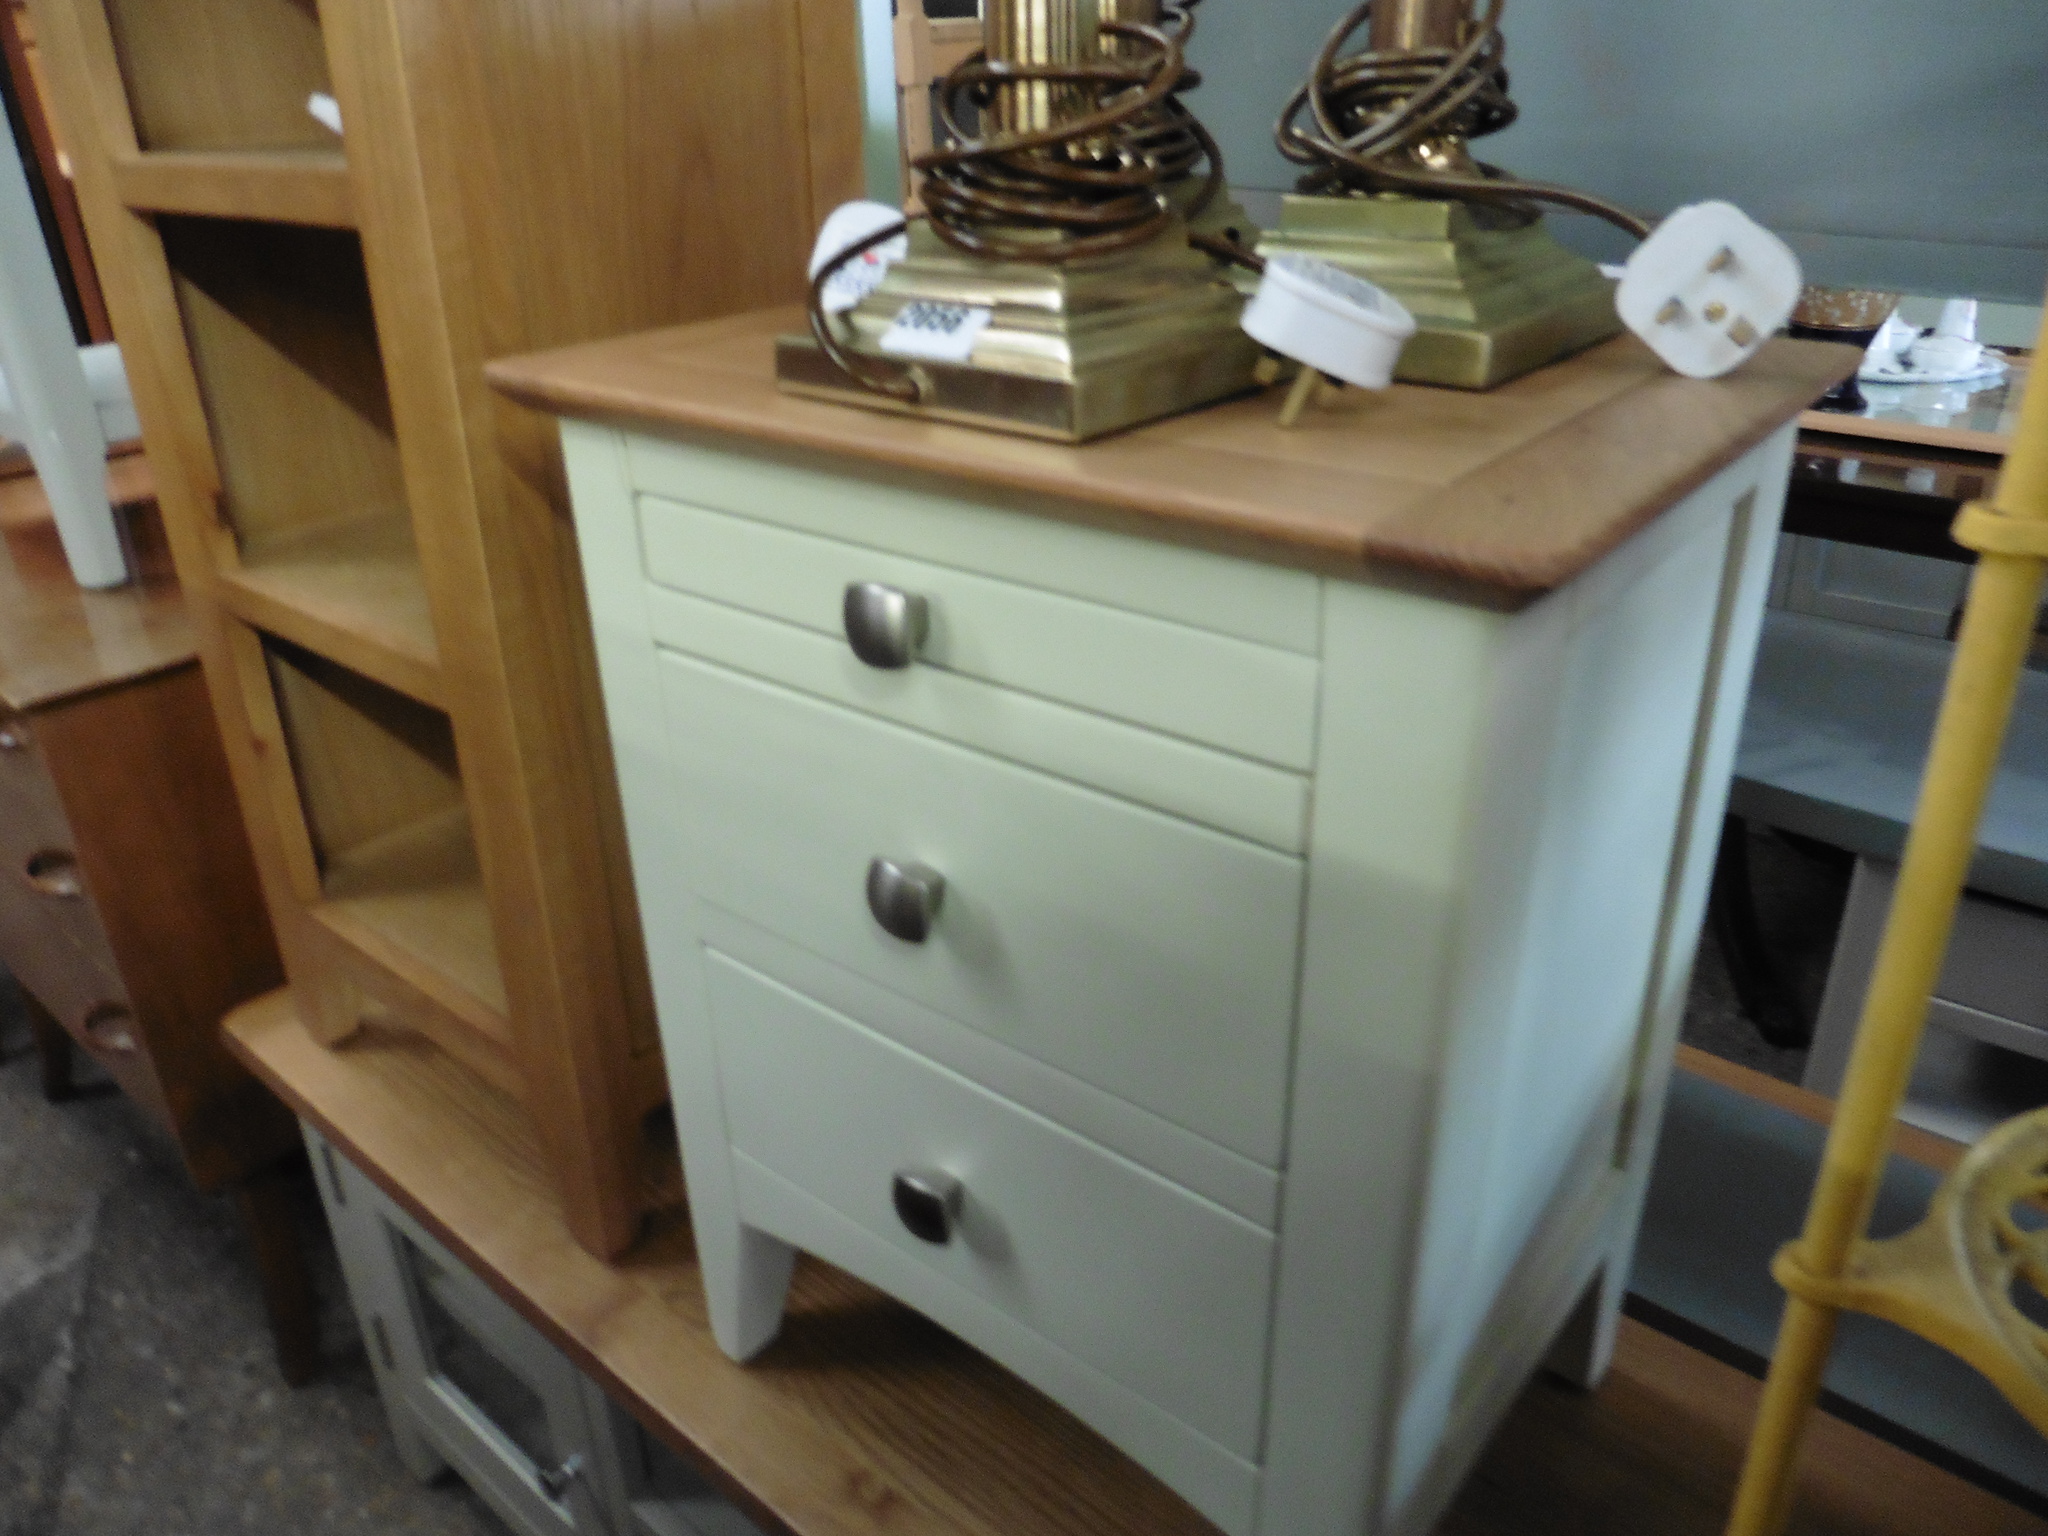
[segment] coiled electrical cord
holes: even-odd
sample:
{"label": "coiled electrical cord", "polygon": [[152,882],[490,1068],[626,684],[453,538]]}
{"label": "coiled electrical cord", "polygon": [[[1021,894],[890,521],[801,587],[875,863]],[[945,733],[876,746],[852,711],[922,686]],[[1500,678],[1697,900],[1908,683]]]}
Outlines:
{"label": "coiled electrical cord", "polygon": [[1507,127],[1518,114],[1509,96],[1500,21],[1505,0],[1490,0],[1459,47],[1343,54],[1344,46],[1370,18],[1374,0],[1363,0],[1330,33],[1305,80],[1280,118],[1275,135],[1280,152],[1291,162],[1311,168],[1300,184],[1303,192],[1392,191],[1515,206],[1547,202],[1603,218],[1642,239],[1651,232],[1647,221],[1609,201],[1569,188],[1514,179],[1495,167],[1474,162],[1479,175],[1440,170],[1420,162],[1413,153],[1443,139],[1471,140]]}
{"label": "coiled electrical cord", "polygon": [[[972,56],[945,78],[937,97],[939,118],[950,142],[916,160],[925,178],[921,194],[938,235],[957,250],[991,259],[1051,263],[1109,254],[1143,245],[1164,231],[1176,212],[1164,189],[1185,180],[1206,160],[1209,176],[1187,213],[1193,217],[1222,189],[1221,150],[1177,96],[1200,82],[1185,64],[1185,46],[1193,31],[1193,0],[1165,5],[1162,18],[1174,28],[1117,21],[1103,23],[1101,32],[1127,45],[1085,65],[1028,65]],[[1088,110],[1035,131],[971,134],[962,126],[963,106],[971,106],[985,119],[1007,87],[1038,82],[1088,98]]]}
{"label": "coiled electrical cord", "polygon": [[[992,60],[979,51],[946,76],[937,94],[939,118],[950,142],[913,162],[925,178],[920,192],[934,231],[949,247],[984,259],[1049,264],[1105,256],[1144,245],[1166,231],[1177,214],[1193,220],[1213,202],[1224,186],[1221,152],[1210,134],[1178,98],[1200,81],[1184,60],[1197,0],[1168,0],[1161,8],[1162,25],[1117,21],[1102,23],[1101,34],[1124,45],[1089,63],[1044,65]],[[905,232],[907,218],[844,250],[817,273],[810,290],[809,323],[820,348],[841,370],[871,390],[910,403],[922,398],[927,384],[921,369],[879,366],[846,347],[822,307],[825,287],[843,266]],[[1008,88],[1036,83],[1085,98],[1087,109],[1040,130],[969,133],[961,124],[968,106],[986,120]],[[1208,171],[1195,195],[1178,208],[1171,191],[1193,178],[1205,163]]]}

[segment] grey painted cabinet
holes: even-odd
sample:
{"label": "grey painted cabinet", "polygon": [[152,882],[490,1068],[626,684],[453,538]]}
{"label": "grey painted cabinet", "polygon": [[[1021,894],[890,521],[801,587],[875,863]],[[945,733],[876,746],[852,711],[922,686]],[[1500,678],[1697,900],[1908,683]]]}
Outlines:
{"label": "grey painted cabinet", "polygon": [[759,1536],[755,1527],[676,1456],[609,1400],[561,1354],[310,1126],[303,1130],[377,1382],[402,1460],[423,1481],[453,1470],[521,1536]]}

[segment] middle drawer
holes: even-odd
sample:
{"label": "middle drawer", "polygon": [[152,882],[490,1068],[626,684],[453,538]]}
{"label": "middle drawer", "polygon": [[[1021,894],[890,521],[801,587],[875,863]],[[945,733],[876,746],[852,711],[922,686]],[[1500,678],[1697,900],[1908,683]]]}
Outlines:
{"label": "middle drawer", "polygon": [[[680,655],[667,654],[662,669],[677,817],[687,832],[691,884],[702,898],[1019,1050],[1271,1168],[1281,1160],[1304,870],[1300,860]],[[882,929],[866,895],[873,860],[928,866],[946,882],[927,940],[909,943]]]}

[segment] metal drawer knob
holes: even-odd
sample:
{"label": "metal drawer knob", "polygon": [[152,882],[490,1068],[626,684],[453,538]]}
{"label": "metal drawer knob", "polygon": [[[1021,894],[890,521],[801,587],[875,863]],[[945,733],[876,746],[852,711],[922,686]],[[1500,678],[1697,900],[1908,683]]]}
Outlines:
{"label": "metal drawer knob", "polygon": [[120,1003],[102,1002],[90,1009],[82,1021],[83,1031],[89,1044],[102,1053],[123,1056],[136,1054],[141,1049],[133,1031],[134,1019],[128,1008]]}
{"label": "metal drawer knob", "polygon": [[885,931],[905,942],[919,945],[927,941],[943,901],[945,878],[930,866],[915,862],[901,863],[878,856],[869,864],[865,893],[872,916]]}
{"label": "metal drawer knob", "polygon": [[64,850],[46,849],[33,854],[25,865],[24,875],[31,887],[43,895],[60,899],[79,899],[85,894],[76,856]]}
{"label": "metal drawer knob", "polygon": [[844,629],[853,651],[865,663],[878,669],[897,670],[908,667],[927,635],[930,611],[926,598],[881,583],[863,582],[847,586],[843,606]]}
{"label": "metal drawer knob", "polygon": [[0,752],[11,753],[25,750],[28,745],[28,737],[23,727],[16,723],[11,723],[0,727]]}
{"label": "metal drawer knob", "polygon": [[941,1170],[913,1169],[897,1173],[893,1179],[892,1194],[895,1211],[907,1230],[921,1241],[938,1246],[949,1245],[963,1205],[964,1187],[959,1179]]}

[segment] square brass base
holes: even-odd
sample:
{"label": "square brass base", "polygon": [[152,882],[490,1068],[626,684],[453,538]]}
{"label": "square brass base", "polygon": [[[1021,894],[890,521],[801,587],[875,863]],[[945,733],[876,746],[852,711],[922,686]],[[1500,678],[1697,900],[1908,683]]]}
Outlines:
{"label": "square brass base", "polygon": [[930,384],[925,400],[911,405],[865,389],[842,373],[808,334],[778,337],[776,362],[778,386],[787,393],[1059,441],[1080,442],[1225,399],[1258,386],[1250,376],[1262,353],[1240,333],[1183,353],[1137,359],[1112,373],[1098,370],[1076,381],[1035,378],[960,365],[924,361],[916,364]]}
{"label": "square brass base", "polygon": [[[1239,327],[1243,297],[1219,263],[1191,249],[1179,223],[1145,247],[1092,261],[1046,265],[983,260],[946,248],[926,225],[913,226],[909,253],[859,306],[837,320],[849,348],[891,370],[914,366],[926,389],[914,405],[868,390],[837,368],[809,335],[782,337],[777,346],[777,384],[789,393],[1068,442],[1085,441],[1251,390],[1262,350]],[[888,358],[879,341],[905,305],[917,300],[986,307],[993,316],[964,365]]]}
{"label": "square brass base", "polygon": [[1614,285],[1590,262],[1561,246],[1540,221],[1480,205],[1388,195],[1365,196],[1290,196],[1284,200],[1281,226],[1260,240],[1263,255],[1294,252],[1319,258],[1386,289],[1416,316],[1419,330],[1401,354],[1395,376],[1404,381],[1477,389],[1490,388],[1618,334],[1622,326],[1613,306]]}

